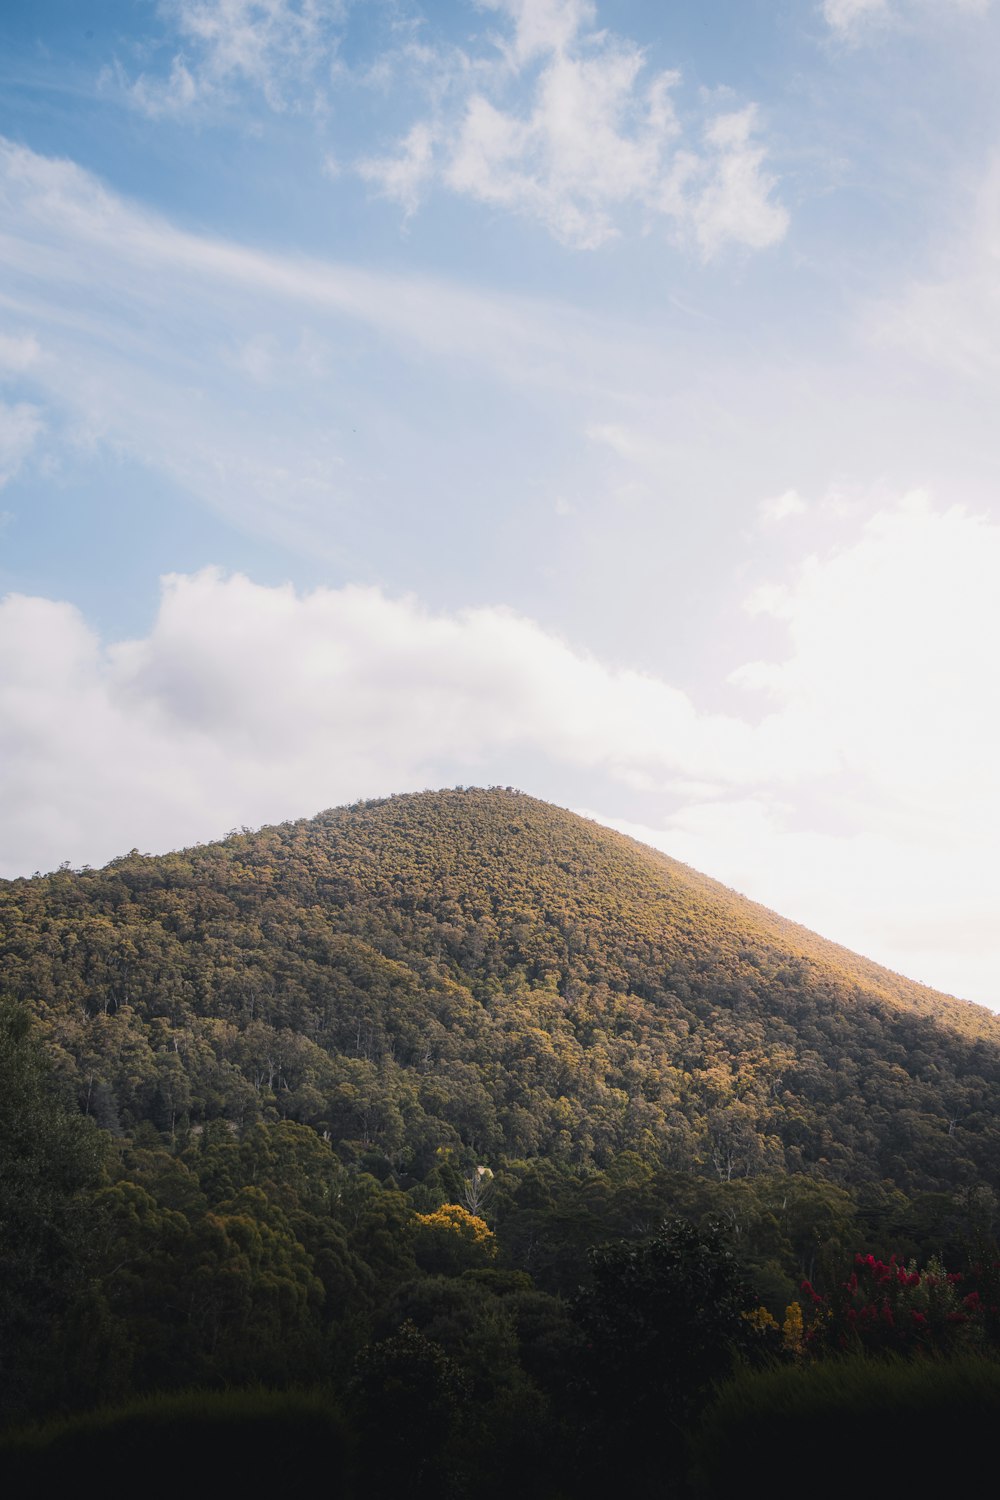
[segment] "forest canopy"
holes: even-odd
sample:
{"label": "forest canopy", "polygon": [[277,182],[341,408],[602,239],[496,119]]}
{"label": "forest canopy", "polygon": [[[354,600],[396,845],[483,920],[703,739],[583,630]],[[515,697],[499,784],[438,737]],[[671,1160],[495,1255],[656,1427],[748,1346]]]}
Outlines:
{"label": "forest canopy", "polygon": [[[686,1439],[718,1383],[738,1368],[807,1363],[841,1353],[978,1358],[1000,1347],[995,1221],[1000,1135],[1000,1022],[879,968],[625,837],[508,789],[459,789],[369,802],[156,858],[132,852],[101,870],[70,870],[0,885],[2,1121],[0,1153],[0,1398],[6,1424],[118,1402],[131,1432],[202,1420],[181,1391],[322,1390],[271,1415],[338,1448],[345,1471],[390,1489],[465,1494],[488,1452],[495,1494],[530,1470],[536,1495],[579,1493],[580,1475],[614,1471],[626,1443],[633,1476],[663,1474],[665,1458],[650,1436],[666,1409],[681,1435],[666,1468],[682,1472]],[[51,1460],[110,1442],[108,1416],[52,1437]],[[235,1398],[214,1410],[221,1428],[264,1419]]]}

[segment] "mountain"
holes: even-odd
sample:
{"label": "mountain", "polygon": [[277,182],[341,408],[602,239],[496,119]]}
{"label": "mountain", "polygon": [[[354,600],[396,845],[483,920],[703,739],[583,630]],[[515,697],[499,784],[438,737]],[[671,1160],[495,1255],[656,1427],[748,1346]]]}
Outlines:
{"label": "mountain", "polygon": [[344,1161],[364,1159],[403,1181],[419,1180],[444,1150],[467,1162],[539,1157],[604,1170],[626,1151],[665,1168],[723,1179],[792,1171],[848,1185],[888,1179],[909,1191],[996,1180],[1000,1141],[1000,1020],[987,1011],[928,990],[799,927],[651,848],[509,788],[459,789],[366,802],[156,858],[133,852],[98,870],[68,871],[0,885],[0,962],[5,992],[33,1008],[58,1071],[72,1086],[83,1110],[116,1135],[148,1124],[176,1138],[218,1118],[237,1125],[285,1118],[313,1127],[334,1143]]}

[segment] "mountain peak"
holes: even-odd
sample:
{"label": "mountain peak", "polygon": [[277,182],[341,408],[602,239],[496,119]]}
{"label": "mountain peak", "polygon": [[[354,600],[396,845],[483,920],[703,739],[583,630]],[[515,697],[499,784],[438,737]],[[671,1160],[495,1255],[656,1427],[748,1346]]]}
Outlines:
{"label": "mountain peak", "polygon": [[0,890],[0,933],[8,989],[38,1007],[86,1108],[115,1130],[145,1118],[174,1129],[178,1119],[285,1117],[312,1124],[338,1141],[368,1142],[396,1162],[445,1146],[483,1157],[550,1155],[599,1165],[626,1149],[686,1170],[716,1172],[803,1171],[844,1181],[881,1176],[933,1186],[993,1170],[994,1104],[984,1081],[1000,1081],[1000,1021],[985,1010],[938,995],[809,932],[661,853],[612,830],[508,787],[420,792],[360,803],[163,856],[129,856],[102,869],[10,883]]}

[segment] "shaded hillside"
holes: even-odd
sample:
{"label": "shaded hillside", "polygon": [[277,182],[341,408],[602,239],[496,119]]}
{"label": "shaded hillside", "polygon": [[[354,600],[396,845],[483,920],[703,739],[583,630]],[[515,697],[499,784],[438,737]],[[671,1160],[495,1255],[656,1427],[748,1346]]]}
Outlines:
{"label": "shaded hillside", "polygon": [[1000,1022],[986,1011],[937,995],[817,937],[632,840],[511,790],[431,792],[361,804],[163,857],[125,856],[99,871],[68,871],[0,886],[3,987],[36,1009],[53,1052],[87,1112],[116,1132],[146,1120],[171,1133],[208,1120],[294,1119],[322,1130],[347,1156],[377,1152],[399,1173],[423,1174],[441,1146],[476,1161],[540,1155],[604,1167],[623,1151],[724,1179],[787,1170],[848,1182],[890,1178],[905,1187],[948,1187],[996,1175],[1000,1137]]}

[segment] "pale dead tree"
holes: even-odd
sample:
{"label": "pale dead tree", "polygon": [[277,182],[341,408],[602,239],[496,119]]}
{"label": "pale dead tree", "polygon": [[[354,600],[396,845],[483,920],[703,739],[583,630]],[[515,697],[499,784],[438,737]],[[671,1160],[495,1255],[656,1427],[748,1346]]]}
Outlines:
{"label": "pale dead tree", "polygon": [[465,1208],[474,1216],[481,1217],[494,1192],[494,1174],[489,1167],[481,1165],[475,1168],[471,1175],[464,1180],[462,1196]]}

